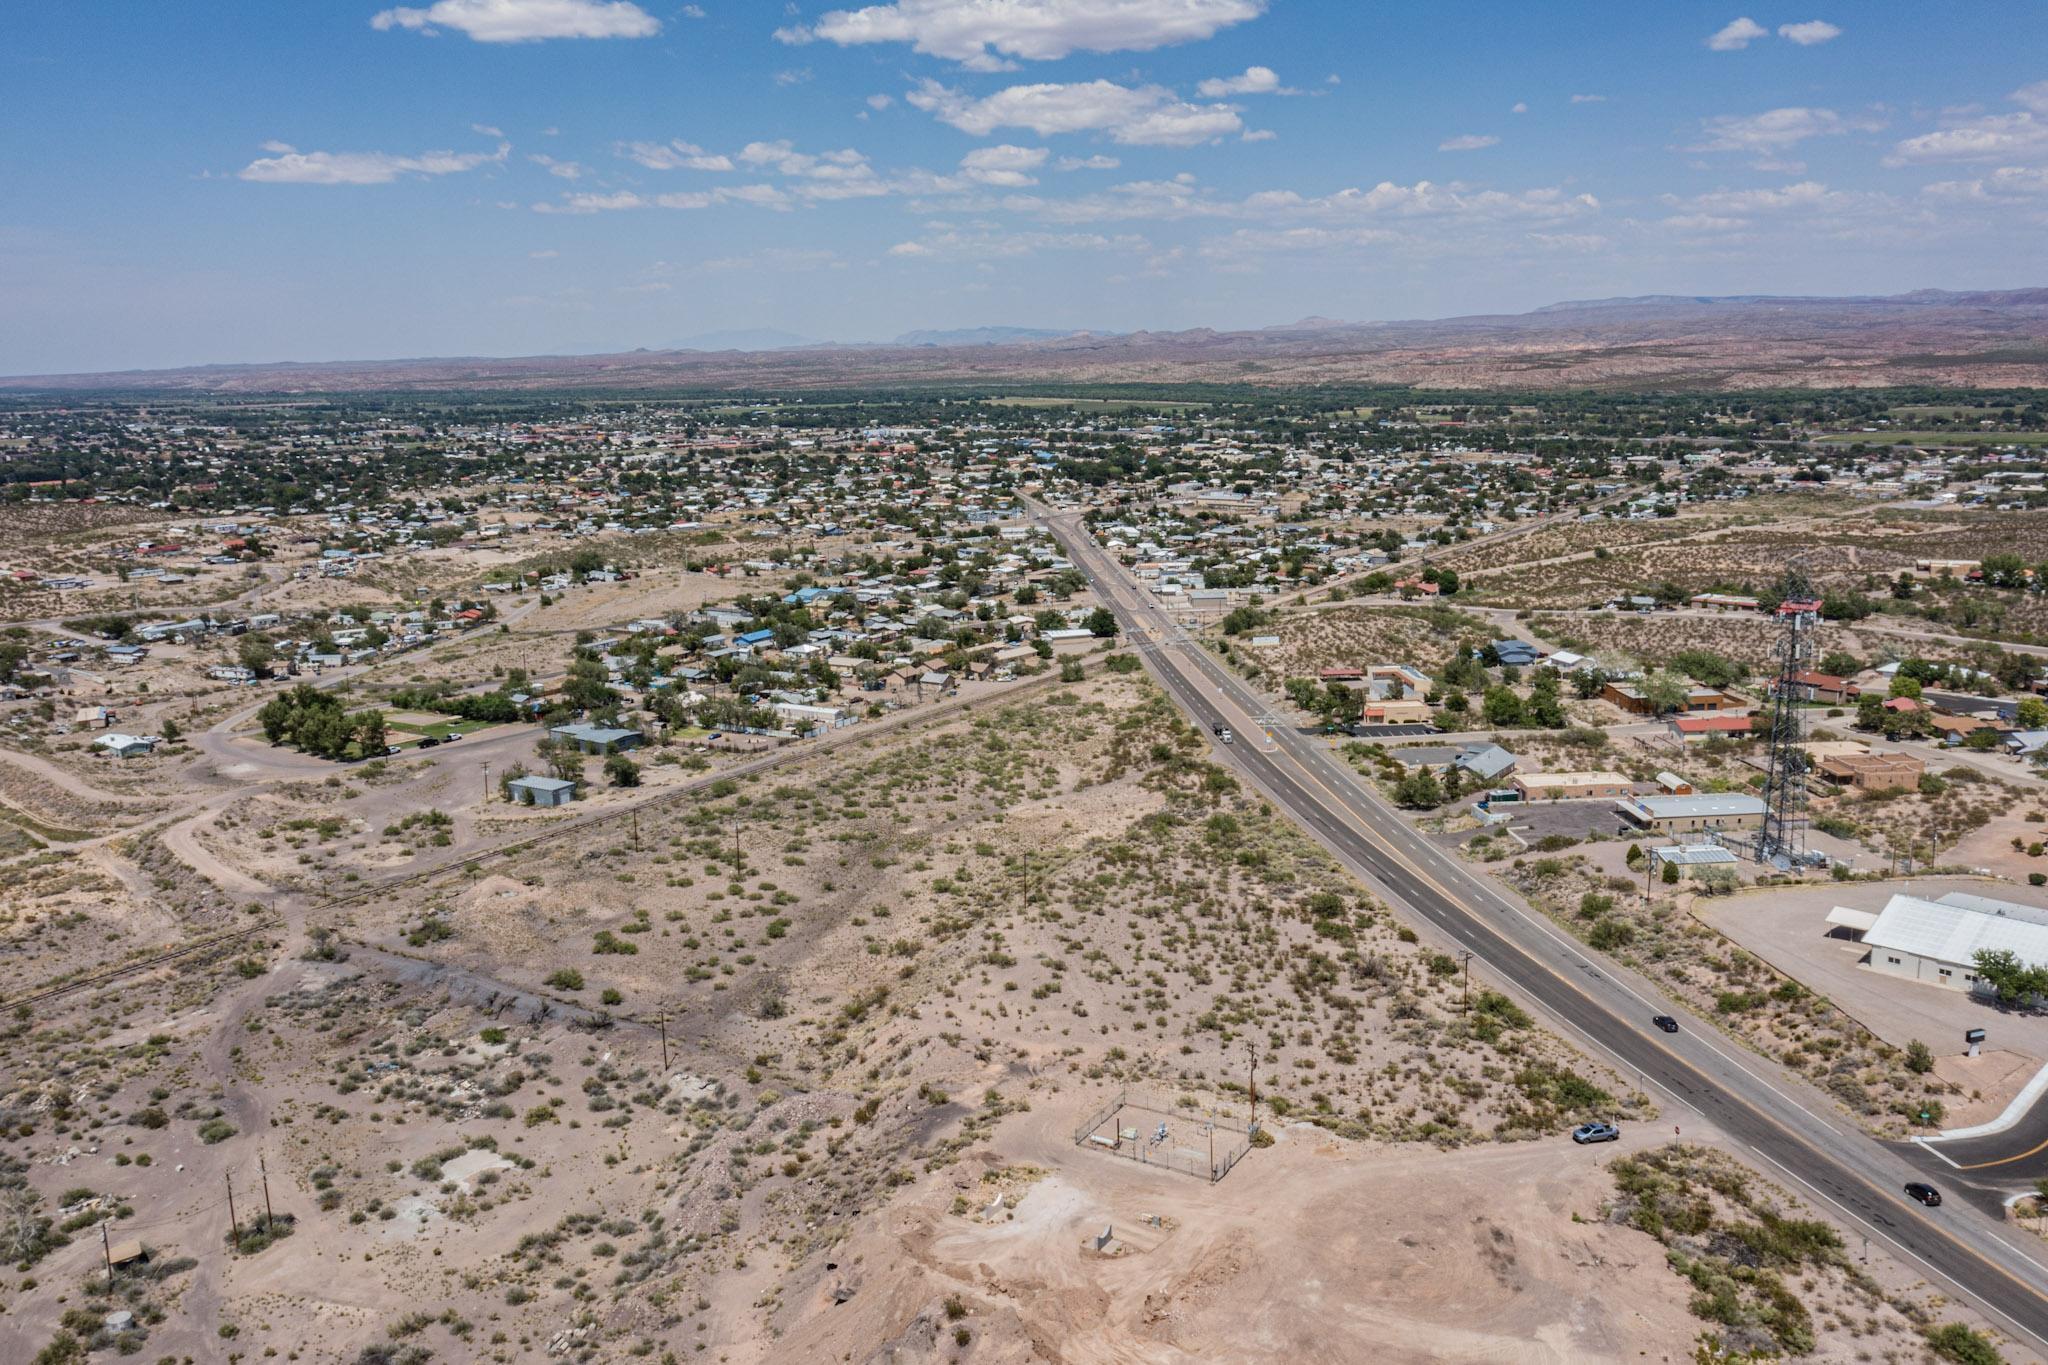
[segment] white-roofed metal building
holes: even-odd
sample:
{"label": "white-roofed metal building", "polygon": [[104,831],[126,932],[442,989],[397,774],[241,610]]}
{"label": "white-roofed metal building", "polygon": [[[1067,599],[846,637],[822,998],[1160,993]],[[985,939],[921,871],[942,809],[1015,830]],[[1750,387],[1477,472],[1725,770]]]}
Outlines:
{"label": "white-roofed metal building", "polygon": [[[1958,990],[1974,990],[1979,986],[1974,958],[1982,950],[2006,950],[2028,965],[2048,965],[2048,910],[1964,893],[1952,893],[1937,900],[1894,894],[1861,935],[1869,954],[1864,965],[1877,972]],[[1829,922],[1853,929],[1860,927],[1849,916],[1861,918],[1864,911],[1830,914]]]}

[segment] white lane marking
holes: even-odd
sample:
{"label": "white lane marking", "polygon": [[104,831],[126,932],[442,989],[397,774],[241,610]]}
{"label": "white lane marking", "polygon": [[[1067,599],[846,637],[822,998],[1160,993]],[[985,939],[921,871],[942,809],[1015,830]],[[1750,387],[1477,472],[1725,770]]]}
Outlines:
{"label": "white lane marking", "polygon": [[1963,1169],[1959,1164],[1942,1152],[1925,1137],[1914,1137],[1912,1141],[1951,1167],[1959,1171]]}

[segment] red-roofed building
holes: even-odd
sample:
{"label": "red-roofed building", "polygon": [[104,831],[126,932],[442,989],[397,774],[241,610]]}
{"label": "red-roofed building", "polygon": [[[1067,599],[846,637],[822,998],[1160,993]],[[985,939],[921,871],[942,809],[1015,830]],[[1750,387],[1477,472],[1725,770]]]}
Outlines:
{"label": "red-roofed building", "polygon": [[1752,734],[1752,723],[1750,715],[1714,714],[1675,715],[1668,721],[1674,734],[1683,742],[1693,742],[1717,737],[1726,738],[1741,738]]}
{"label": "red-roofed building", "polygon": [[1786,689],[1791,697],[1799,701],[1837,704],[1852,702],[1858,698],[1861,690],[1843,678],[1813,671],[1803,671],[1793,675]]}

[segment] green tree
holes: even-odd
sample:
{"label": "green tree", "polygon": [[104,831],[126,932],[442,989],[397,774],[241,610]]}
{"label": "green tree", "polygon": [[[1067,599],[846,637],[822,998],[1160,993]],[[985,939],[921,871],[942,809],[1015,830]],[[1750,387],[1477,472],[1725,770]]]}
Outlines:
{"label": "green tree", "polygon": [[1410,809],[1434,809],[1443,804],[1445,798],[1441,785],[1432,772],[1425,768],[1406,775],[1395,785],[1394,798],[1397,804]]}
{"label": "green tree", "polygon": [[1683,679],[1669,672],[1658,671],[1649,675],[1641,685],[1642,693],[1651,704],[1656,714],[1666,714],[1682,710],[1686,703],[1689,689]]}
{"label": "green tree", "polygon": [[238,662],[260,677],[267,677],[271,666],[275,659],[275,649],[268,637],[258,634],[247,634],[240,638],[237,647]]}
{"label": "green tree", "polygon": [[1511,688],[1497,684],[1485,690],[1482,706],[1483,714],[1488,724],[1500,728],[1511,728],[1521,726],[1524,722],[1524,710],[1521,698]]}
{"label": "green tree", "polygon": [[1114,638],[1118,633],[1119,628],[1114,615],[1108,608],[1098,606],[1087,617],[1084,624],[1093,636],[1100,638]]}
{"label": "green tree", "polygon": [[2048,969],[2023,963],[2013,951],[2005,949],[1984,949],[1975,953],[1974,962],[1980,980],[1992,987],[2000,1004],[2010,1008],[2030,1005],[2048,993]]}
{"label": "green tree", "polygon": [[2048,728],[2048,701],[2037,697],[2030,697],[2021,700],[2016,707],[2015,722],[2018,728],[2025,730],[2036,730]]}
{"label": "green tree", "polygon": [[624,788],[637,787],[641,780],[641,767],[623,753],[613,753],[606,760],[603,766],[603,771],[614,786]]}

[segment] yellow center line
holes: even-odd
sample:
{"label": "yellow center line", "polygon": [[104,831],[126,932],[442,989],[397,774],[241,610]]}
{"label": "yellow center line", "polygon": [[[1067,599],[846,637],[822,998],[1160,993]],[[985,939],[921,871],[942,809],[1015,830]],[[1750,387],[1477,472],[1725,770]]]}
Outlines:
{"label": "yellow center line", "polygon": [[2048,1139],[2044,1139],[2042,1142],[2024,1152],[1990,1161],[1969,1165],[1958,1166],[1958,1170],[1977,1170],[2000,1166],[2020,1161],[2037,1154],[2048,1148]]}

